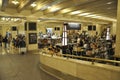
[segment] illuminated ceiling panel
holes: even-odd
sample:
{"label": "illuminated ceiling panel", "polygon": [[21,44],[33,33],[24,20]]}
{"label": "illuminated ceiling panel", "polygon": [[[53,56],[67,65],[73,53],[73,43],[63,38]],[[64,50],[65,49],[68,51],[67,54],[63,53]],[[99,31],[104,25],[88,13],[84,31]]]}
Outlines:
{"label": "illuminated ceiling panel", "polygon": [[[27,17],[25,18],[32,16],[36,18],[36,17],[38,18],[42,17],[47,18],[61,18],[63,21],[65,18],[65,22],[67,20],[76,20],[78,21],[82,19],[93,18],[99,19],[105,21],[103,20],[111,21],[111,20],[115,21],[117,16],[117,0],[17,0],[19,1],[18,5],[15,5],[11,2],[14,0],[0,0],[0,8],[1,10],[0,15],[14,16],[17,17]],[[32,7],[30,7],[32,3],[36,2],[36,6]],[[86,13],[91,13],[89,14],[84,14]],[[60,14],[60,17],[59,16]],[[83,18],[84,17],[86,18]]]}

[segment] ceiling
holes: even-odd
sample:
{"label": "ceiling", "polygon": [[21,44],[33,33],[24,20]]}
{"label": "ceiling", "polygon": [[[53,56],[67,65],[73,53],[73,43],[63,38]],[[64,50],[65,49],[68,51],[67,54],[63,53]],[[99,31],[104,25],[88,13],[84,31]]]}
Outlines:
{"label": "ceiling", "polygon": [[[22,22],[19,20],[39,20],[41,22],[64,22],[68,21],[81,22],[100,22],[102,23],[107,22],[116,21],[117,13],[117,0],[0,0],[0,16],[1,20],[0,21],[11,21]],[[20,3],[13,4],[13,1],[17,1]],[[32,8],[31,4],[35,5]],[[21,19],[16,19],[19,18]],[[14,20],[15,19],[17,20]]]}

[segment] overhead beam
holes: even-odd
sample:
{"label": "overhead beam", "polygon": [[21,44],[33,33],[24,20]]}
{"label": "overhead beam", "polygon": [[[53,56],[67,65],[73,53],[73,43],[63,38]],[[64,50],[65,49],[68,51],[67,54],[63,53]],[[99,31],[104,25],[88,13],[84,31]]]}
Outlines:
{"label": "overhead beam", "polygon": [[6,8],[8,4],[9,0],[0,0],[0,5],[1,11],[5,11]]}
{"label": "overhead beam", "polygon": [[[101,14],[102,13],[107,13],[112,11],[112,12],[117,10],[116,6],[104,5],[100,5],[96,6],[94,7],[95,6],[91,7],[90,7],[83,9],[80,10],[83,11],[86,13],[93,13],[93,14],[97,13]],[[107,8],[111,7],[111,9],[109,9]],[[116,14],[116,12],[113,13]]]}
{"label": "overhead beam", "polygon": [[[63,9],[64,8],[69,7],[74,5],[72,0],[66,0],[64,1],[52,6],[50,9],[46,9],[44,12],[44,14],[53,13],[51,12],[57,11],[55,9],[59,8],[59,10]],[[53,8],[54,8],[54,9],[53,10]]]}
{"label": "overhead beam", "polygon": [[[114,17],[114,14],[117,15],[117,10],[116,6],[112,6],[112,9],[109,9],[105,8],[110,6],[108,5],[103,5],[105,6],[101,6],[92,8],[90,7],[89,9],[85,8],[87,9],[80,9],[82,10],[86,13],[98,14],[103,15],[104,14],[105,15],[106,13],[106,16],[112,16],[113,15]],[[116,17],[116,16],[115,15],[115,17]]]}
{"label": "overhead beam", "polygon": [[92,23],[96,22],[94,23],[99,23],[103,24],[101,23],[108,24],[110,21],[98,19],[92,18],[82,17],[78,18],[67,16],[69,17],[64,17],[64,16],[60,18],[49,19],[49,17],[47,20],[47,18],[43,21],[46,22],[50,22],[53,21],[51,22],[56,21],[60,22],[58,21],[63,22],[78,22],[82,23],[83,22]]}
{"label": "overhead beam", "polygon": [[[56,12],[57,12],[66,8],[74,6],[79,6],[77,5],[83,4],[90,1],[95,1],[96,0],[89,0],[89,1],[87,0],[65,0],[60,3],[53,6],[49,9],[45,10],[44,13],[45,14]],[[60,8],[58,10],[52,11],[53,8]]]}
{"label": "overhead beam", "polygon": [[[81,10],[86,12],[87,11],[91,12],[90,11],[94,12],[98,11],[110,12],[112,10],[117,10],[117,5],[115,1],[114,3],[111,4],[113,5],[107,5],[106,3],[102,4],[100,4],[88,7],[84,8],[81,9]],[[112,9],[109,9],[110,8]],[[110,11],[108,11],[108,10],[109,10]]]}
{"label": "overhead beam", "polygon": [[[83,6],[79,6],[81,9],[80,10],[86,12],[87,13],[100,14],[107,17],[114,18],[112,17],[116,18],[115,14],[116,16],[116,5],[115,7],[116,3],[115,1],[112,5],[112,6],[105,4],[111,0],[106,0],[108,1],[102,1],[104,2],[99,1],[102,2],[97,5],[93,5],[93,3],[96,4],[96,1],[94,1],[94,2],[90,4],[90,3],[87,5],[86,6],[86,8],[83,4]],[[109,10],[108,11],[106,7],[111,7],[115,9],[113,9]],[[59,11],[54,14],[56,15],[61,14],[61,12]],[[75,8],[71,8],[75,10],[74,11],[78,10]],[[88,6],[88,5],[92,5],[90,6]],[[77,9],[79,10],[79,8]],[[72,12],[71,10],[70,12]],[[66,15],[68,15],[67,13]],[[103,5],[103,3],[104,3],[104,4]],[[111,13],[112,12],[114,13]]]}
{"label": "overhead beam", "polygon": [[[83,9],[94,6],[98,6],[98,4],[101,5],[99,4],[103,5],[103,3],[105,3],[109,1],[112,1],[110,0],[94,0],[80,5],[78,6],[73,7],[75,6],[72,7],[66,8],[65,9],[70,11],[67,12],[62,14],[66,14],[74,11]],[[57,12],[55,12],[56,15],[62,13],[62,10],[61,10]],[[64,10],[64,9],[63,8],[63,10]]]}
{"label": "overhead beam", "polygon": [[31,4],[37,0],[23,0],[20,4],[17,10],[19,11],[17,12],[20,12],[25,9],[25,7],[30,5]]}
{"label": "overhead beam", "polygon": [[109,12],[99,11],[95,12],[95,14],[99,14],[106,17],[112,18],[113,17],[117,17],[117,10],[112,10]]}
{"label": "overhead beam", "polygon": [[41,0],[36,4],[38,4],[34,9],[33,8],[31,12],[33,13],[37,13],[36,12],[40,11],[41,8],[48,5],[54,1],[55,0],[45,0],[41,1]]}

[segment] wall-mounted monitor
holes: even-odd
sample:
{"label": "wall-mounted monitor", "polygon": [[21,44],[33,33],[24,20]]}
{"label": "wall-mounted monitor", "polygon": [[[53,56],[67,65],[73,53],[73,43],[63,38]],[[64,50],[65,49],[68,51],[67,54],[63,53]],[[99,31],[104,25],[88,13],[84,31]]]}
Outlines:
{"label": "wall-mounted monitor", "polygon": [[58,32],[60,29],[60,27],[57,27]]}
{"label": "wall-mounted monitor", "polygon": [[93,30],[96,31],[96,25],[93,25]]}
{"label": "wall-mounted monitor", "polygon": [[24,26],[24,30],[27,31],[27,22],[25,22]]}
{"label": "wall-mounted monitor", "polygon": [[27,25],[29,25],[28,29],[31,30],[36,30],[36,22],[29,22],[29,24]]}
{"label": "wall-mounted monitor", "polygon": [[81,24],[77,23],[68,23],[66,24],[65,24],[67,28],[67,30],[81,30]]}
{"label": "wall-mounted monitor", "polygon": [[92,29],[92,25],[88,25],[88,31],[91,31]]}
{"label": "wall-mounted monitor", "polygon": [[55,31],[59,31],[60,29],[60,27],[55,27],[54,29]]}
{"label": "wall-mounted monitor", "polygon": [[12,31],[16,31],[17,29],[17,27],[16,26],[12,26]]}

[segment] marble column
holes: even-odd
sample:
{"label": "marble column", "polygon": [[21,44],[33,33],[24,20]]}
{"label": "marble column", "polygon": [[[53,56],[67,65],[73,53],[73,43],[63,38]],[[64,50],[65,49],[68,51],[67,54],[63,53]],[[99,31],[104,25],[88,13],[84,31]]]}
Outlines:
{"label": "marble column", "polygon": [[120,56],[120,0],[118,0],[117,11],[117,22],[116,35],[116,43],[115,54],[116,56]]}

